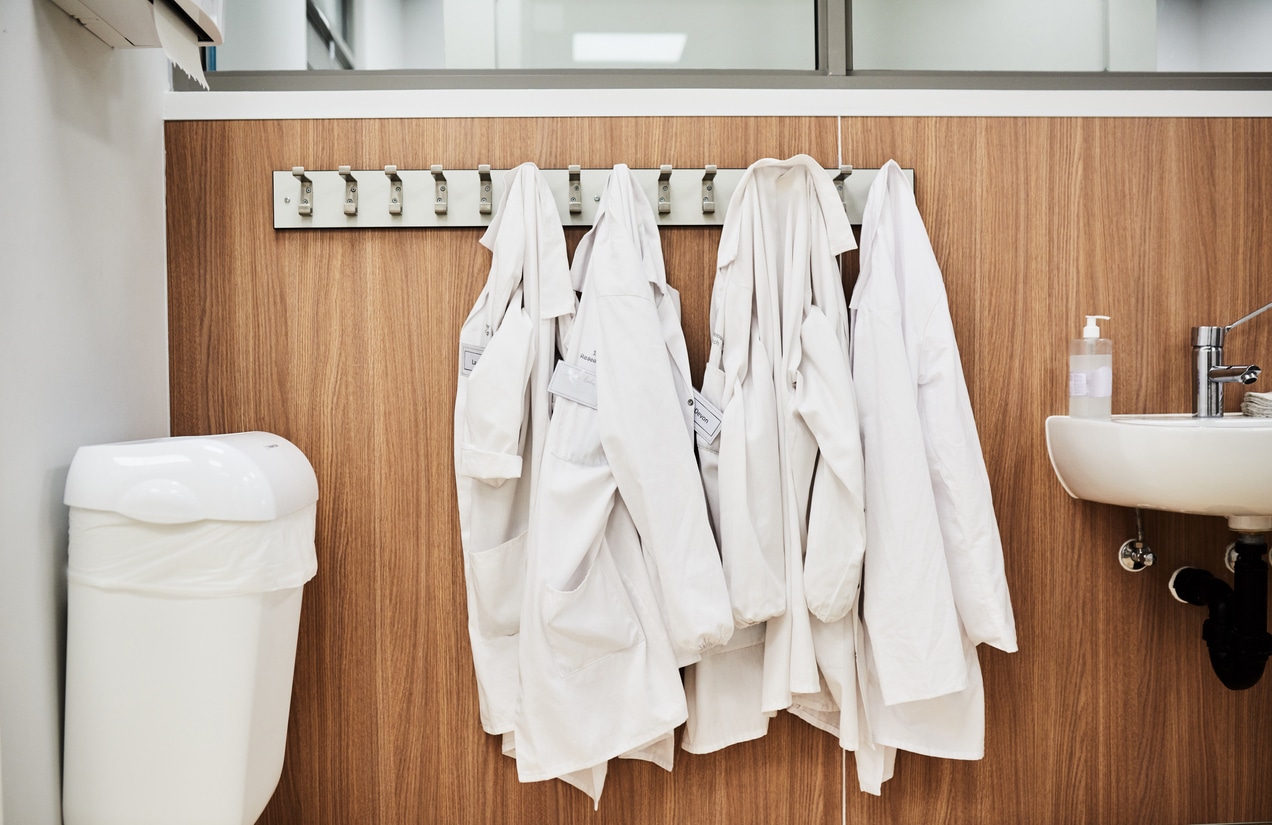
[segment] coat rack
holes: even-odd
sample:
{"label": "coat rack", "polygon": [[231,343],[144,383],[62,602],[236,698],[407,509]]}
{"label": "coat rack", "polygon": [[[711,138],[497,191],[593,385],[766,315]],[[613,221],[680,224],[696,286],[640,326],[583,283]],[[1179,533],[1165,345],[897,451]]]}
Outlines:
{"label": "coat rack", "polygon": [[[347,165],[332,171],[308,170],[302,167],[273,172],[274,229],[333,229],[483,227],[490,223],[502,195],[506,170],[495,170],[484,164],[475,169],[447,169],[435,164],[427,170],[401,170],[392,165],[373,170],[353,170]],[[655,168],[631,170],[655,209],[660,226],[722,226],[727,206],[745,170],[738,168],[720,169],[713,165],[694,169],[674,169],[670,164]],[[554,193],[564,226],[591,226],[611,169],[583,169],[574,164],[566,169],[541,170]],[[878,170],[843,167],[826,170],[839,192],[851,222],[860,225],[868,192]],[[914,170],[906,169],[905,174],[914,186]]]}

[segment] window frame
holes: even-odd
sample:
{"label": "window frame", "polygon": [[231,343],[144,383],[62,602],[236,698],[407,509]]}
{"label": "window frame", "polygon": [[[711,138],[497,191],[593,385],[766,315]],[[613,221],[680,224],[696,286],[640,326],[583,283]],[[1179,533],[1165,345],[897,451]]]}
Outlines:
{"label": "window frame", "polygon": [[[241,71],[213,71],[205,73],[212,92],[265,91],[280,92],[518,89],[824,89],[1075,90],[1272,91],[1272,72],[1246,73],[944,71],[856,70],[852,68],[852,0],[815,0],[815,70],[564,69],[554,70],[499,69],[478,70],[456,69]],[[203,91],[201,86],[173,67],[171,84],[174,91]],[[328,31],[352,62],[352,50],[327,26]],[[311,0],[307,4],[312,26],[314,15],[326,22]]]}

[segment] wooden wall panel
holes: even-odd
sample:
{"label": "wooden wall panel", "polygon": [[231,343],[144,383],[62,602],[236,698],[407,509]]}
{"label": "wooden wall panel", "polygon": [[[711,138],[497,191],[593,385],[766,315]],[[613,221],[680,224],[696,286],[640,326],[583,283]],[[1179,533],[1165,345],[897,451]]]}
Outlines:
{"label": "wooden wall panel", "polygon": [[[1067,343],[1087,311],[1113,315],[1116,412],[1183,410],[1188,406],[1187,331],[1192,324],[1228,323],[1272,297],[1272,123],[1263,120],[892,118],[834,119],[723,118],[171,122],[167,125],[172,422],[175,435],[265,428],[295,441],[313,461],[320,480],[319,576],[306,588],[286,764],[265,825],[347,823],[839,823],[842,759],[831,738],[783,715],[766,739],[701,758],[680,753],[672,775],[646,764],[615,763],[598,814],[582,795],[558,782],[520,785],[496,741],[480,732],[466,633],[450,445],[457,334],[489,266],[478,229],[279,233],[271,228],[269,173],[272,169],[493,164],[723,166],[803,152],[833,166],[841,137],[844,161],[868,168],[891,158],[916,169],[918,201],[943,270],[996,501],[1020,636],[1020,653],[982,652],[989,703],[986,760],[965,764],[903,755],[881,799],[859,794],[848,758],[848,820],[875,823],[1180,823],[1272,819],[1272,677],[1240,695],[1225,691],[1210,671],[1199,632],[1204,612],[1170,600],[1165,579],[1182,563],[1219,570],[1228,535],[1222,520],[1146,512],[1145,526],[1159,566],[1135,577],[1117,568],[1113,552],[1135,529],[1131,511],[1068,499],[1053,476],[1045,451],[1043,419],[1066,408]],[[663,240],[670,281],[682,291],[686,334],[696,378],[706,355],[708,306],[718,229],[666,229]],[[1272,362],[1272,324],[1260,319],[1232,334],[1231,357]]]}
{"label": "wooden wall panel", "polygon": [[[297,442],[314,463],[320,482],[319,575],[306,589],[285,774],[264,823],[572,823],[742,823],[838,821],[842,756],[829,736],[814,736],[793,718],[776,720],[770,737],[717,756],[678,755],[673,775],[645,763],[615,763],[598,817],[585,796],[559,782],[519,785],[513,764],[480,729],[467,635],[452,460],[452,418],[459,328],[485,280],[490,260],[477,229],[275,233],[270,216],[269,172],[293,165],[426,168],[432,162],[459,169],[483,162],[506,168],[531,158],[545,167],[674,164],[744,166],[757,157],[806,151],[828,166],[835,162],[835,120],[789,119],[593,120],[174,123],[168,125],[169,224],[173,433],[188,434],[264,428]],[[663,238],[669,278],[682,292],[696,376],[706,355],[708,302],[719,230],[668,229]],[[571,250],[583,231],[569,231]]]}
{"label": "wooden wall panel", "polygon": [[[1243,694],[1225,690],[1211,672],[1199,631],[1205,612],[1176,603],[1165,589],[1171,571],[1186,564],[1222,572],[1221,555],[1230,538],[1223,520],[1145,512],[1145,528],[1159,565],[1137,576],[1120,571],[1113,551],[1135,532],[1132,510],[1069,500],[1054,478],[1046,453],[1043,420],[1066,410],[1067,346],[1087,312],[1112,315],[1105,327],[1114,341],[1114,412],[1189,411],[1189,331],[1192,325],[1229,323],[1272,299],[1271,122],[1264,119],[844,119],[844,157],[863,167],[893,159],[918,171],[917,197],[945,278],[996,502],[1020,634],[1020,654],[982,653],[990,707],[987,758],[978,769],[905,756],[882,802],[849,797],[849,810],[897,823],[1054,822],[1182,823],[1272,819],[1272,789],[1254,777],[1272,767],[1272,685],[1267,680]],[[1272,361],[1272,324],[1252,324],[1233,333],[1228,354],[1239,363]],[[922,762],[920,788],[953,788],[935,806],[928,794],[896,792],[912,762]],[[1229,409],[1236,409],[1240,392],[1230,393]]]}

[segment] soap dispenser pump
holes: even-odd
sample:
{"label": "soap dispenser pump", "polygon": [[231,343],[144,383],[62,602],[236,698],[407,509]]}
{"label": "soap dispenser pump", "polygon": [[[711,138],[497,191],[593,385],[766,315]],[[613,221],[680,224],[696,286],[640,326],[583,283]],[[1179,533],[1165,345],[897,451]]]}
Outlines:
{"label": "soap dispenser pump", "polygon": [[1087,315],[1081,338],[1071,340],[1069,366],[1069,416],[1075,418],[1109,418],[1111,414],[1112,372],[1112,341],[1101,336],[1098,320],[1109,320],[1109,316],[1097,315]]}

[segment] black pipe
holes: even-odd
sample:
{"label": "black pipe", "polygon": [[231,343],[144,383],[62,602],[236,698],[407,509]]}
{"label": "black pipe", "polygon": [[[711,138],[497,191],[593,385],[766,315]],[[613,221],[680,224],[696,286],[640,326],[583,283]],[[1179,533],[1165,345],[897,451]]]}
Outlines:
{"label": "black pipe", "polygon": [[1262,556],[1268,551],[1263,535],[1240,534],[1236,543],[1237,558],[1234,575],[1234,588],[1203,569],[1179,568],[1171,579],[1170,589],[1180,601],[1209,608],[1209,615],[1203,626],[1203,638],[1207,643],[1213,668],[1223,684],[1234,691],[1248,689],[1260,680],[1272,650],[1272,636],[1267,631],[1268,565]]}

